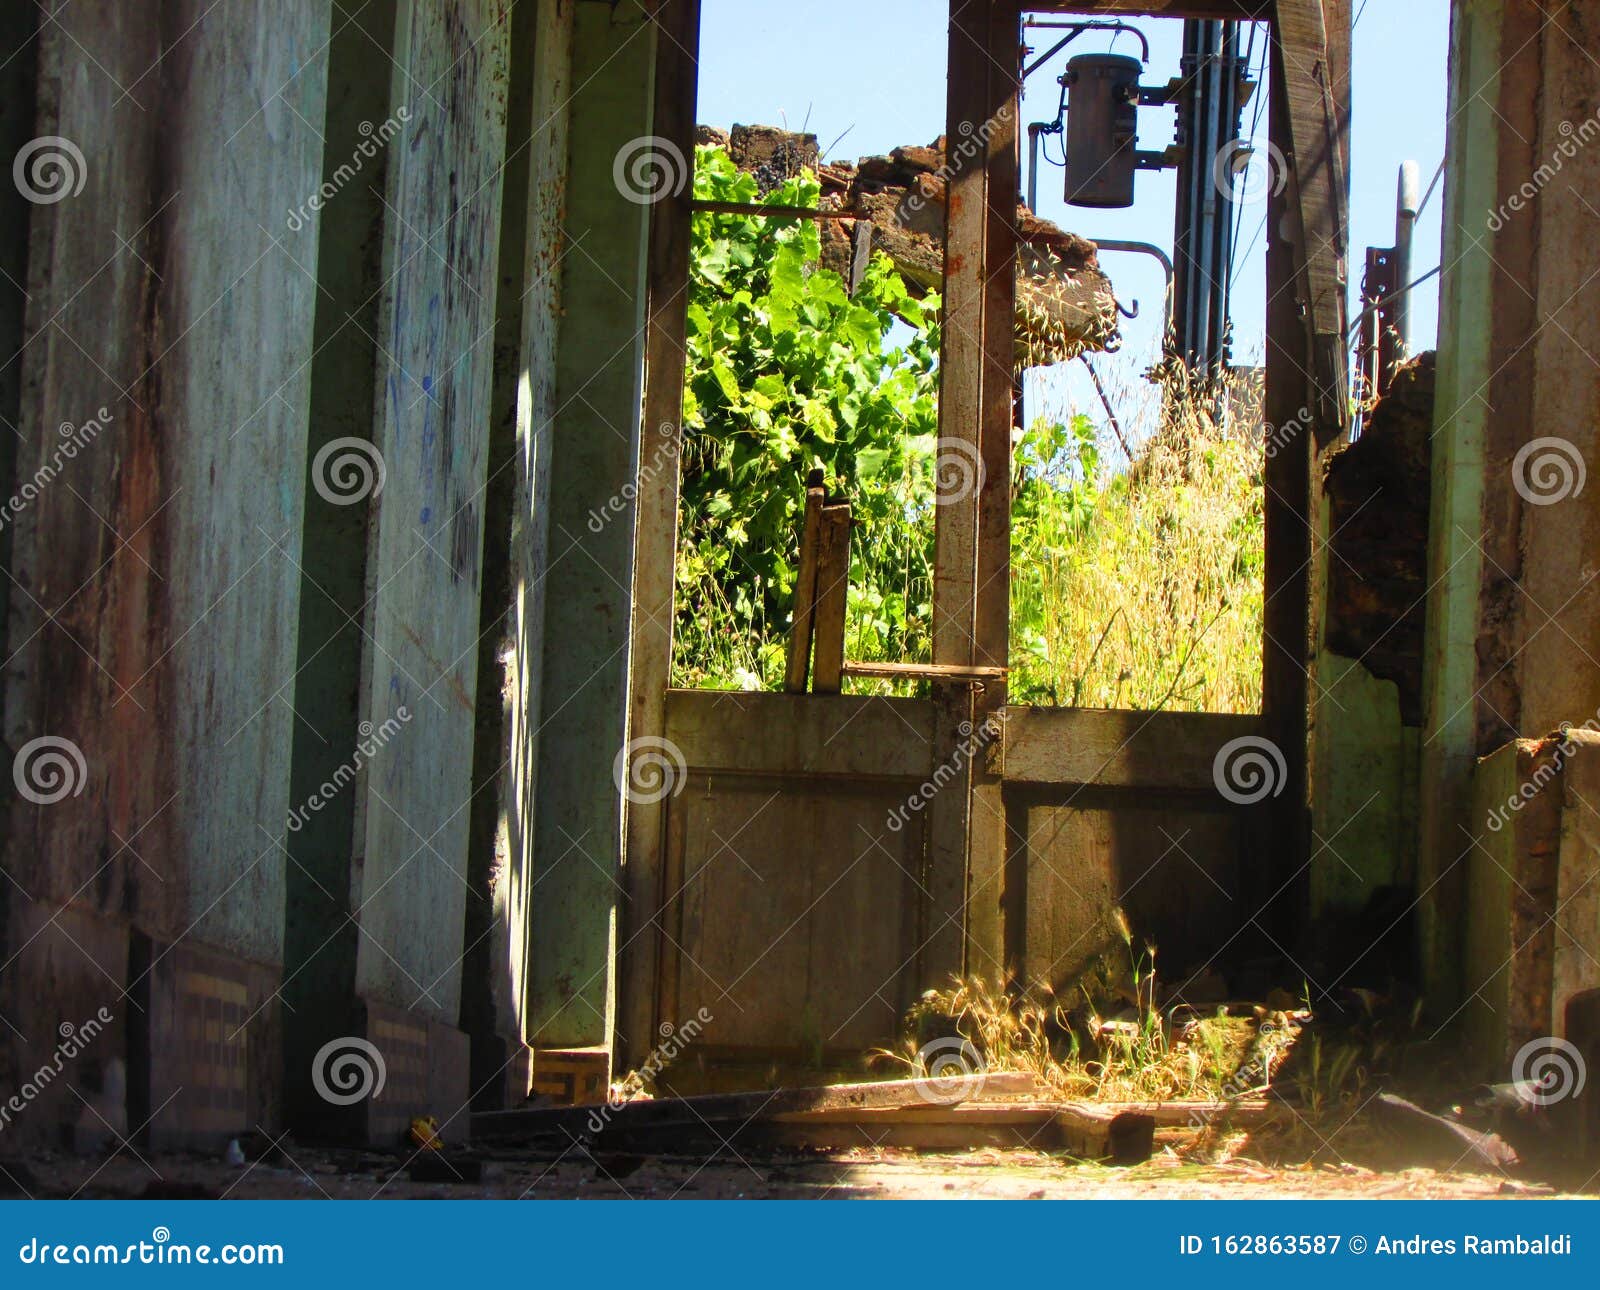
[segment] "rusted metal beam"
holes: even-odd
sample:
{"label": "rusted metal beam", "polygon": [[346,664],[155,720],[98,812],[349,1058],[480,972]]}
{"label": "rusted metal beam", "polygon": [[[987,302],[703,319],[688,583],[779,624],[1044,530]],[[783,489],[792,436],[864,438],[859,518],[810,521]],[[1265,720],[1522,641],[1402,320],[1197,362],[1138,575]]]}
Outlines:
{"label": "rusted metal beam", "polygon": [[767,218],[781,218],[819,221],[838,220],[852,220],[860,218],[859,213],[849,210],[831,210],[780,204],[750,203],[697,199],[690,204],[694,213],[728,214]]}
{"label": "rusted metal beam", "polygon": [[1267,736],[1283,751],[1288,774],[1262,825],[1271,829],[1273,870],[1248,873],[1255,886],[1246,899],[1273,902],[1261,919],[1278,936],[1291,936],[1309,901],[1310,816],[1306,771],[1311,688],[1313,606],[1322,578],[1313,536],[1317,522],[1314,485],[1321,447],[1335,440],[1346,423],[1348,383],[1344,376],[1345,315],[1343,266],[1347,250],[1350,0],[1280,0],[1275,9],[1270,141],[1288,169],[1268,202],[1266,422],[1277,428],[1284,445],[1265,466],[1265,543],[1263,713]]}

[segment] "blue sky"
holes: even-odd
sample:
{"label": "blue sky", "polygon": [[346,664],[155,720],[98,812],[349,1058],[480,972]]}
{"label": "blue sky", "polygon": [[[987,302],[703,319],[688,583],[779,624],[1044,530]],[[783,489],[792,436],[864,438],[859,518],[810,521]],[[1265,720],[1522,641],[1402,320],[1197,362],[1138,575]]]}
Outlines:
{"label": "blue sky", "polygon": [[[807,126],[834,158],[852,159],[907,143],[927,143],[942,133],[945,107],[946,0],[806,0],[780,4],[765,0],[704,0],[699,119],[724,128],[735,122]],[[1449,0],[1357,0],[1352,145],[1352,278],[1358,287],[1365,246],[1392,244],[1397,169],[1406,158],[1419,162],[1424,188],[1442,160],[1445,132]],[[1135,207],[1124,211],[1078,210],[1064,205],[1060,169],[1041,169],[1039,213],[1090,238],[1125,238],[1172,246],[1173,173],[1141,173]],[[1260,358],[1264,309],[1264,202],[1245,209],[1239,251],[1254,246],[1237,269],[1234,303],[1237,360],[1254,362]],[[1103,260],[1121,299],[1141,301],[1142,317],[1126,327],[1125,353],[1137,362],[1156,355],[1162,280],[1160,267],[1145,257],[1108,253]],[[1054,79],[1071,53],[1107,50],[1138,52],[1133,39],[1094,32],[1083,37],[1028,80],[1023,121],[1053,119],[1059,91]],[[1137,19],[1153,48],[1145,84],[1162,84],[1177,73],[1182,24],[1176,20]],[[1441,192],[1435,192],[1420,227],[1415,255],[1418,274],[1439,263]],[[1413,314],[1419,346],[1431,347],[1437,326],[1437,278],[1419,290]],[[1172,110],[1146,107],[1140,111],[1140,147],[1158,149],[1171,139]],[[1028,40],[1042,53],[1056,37],[1036,30]],[[1262,111],[1258,136],[1264,148],[1267,121]],[[1246,132],[1255,112],[1246,108]]]}

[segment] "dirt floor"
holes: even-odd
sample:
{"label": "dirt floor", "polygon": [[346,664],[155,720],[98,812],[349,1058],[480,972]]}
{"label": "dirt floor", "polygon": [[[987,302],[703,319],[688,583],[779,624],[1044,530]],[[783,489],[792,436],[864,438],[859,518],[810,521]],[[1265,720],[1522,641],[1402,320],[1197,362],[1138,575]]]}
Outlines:
{"label": "dirt floor", "polygon": [[174,1155],[139,1157],[127,1152],[99,1160],[53,1155],[0,1163],[0,1185],[8,1195],[44,1198],[398,1198],[509,1199],[946,1198],[1013,1199],[1521,1198],[1557,1196],[1558,1188],[1505,1176],[1414,1169],[1383,1173],[1352,1164],[1271,1168],[1240,1158],[1216,1165],[1191,1164],[1168,1152],[1132,1169],[1075,1163],[1057,1156],[1014,1150],[981,1150],[957,1154],[925,1154],[874,1148],[824,1155],[789,1152],[719,1156],[592,1157],[578,1145],[561,1157],[508,1153],[482,1160],[483,1177],[471,1183],[413,1182],[408,1175],[412,1154],[315,1150],[286,1144],[276,1163],[230,1164],[214,1158]]}

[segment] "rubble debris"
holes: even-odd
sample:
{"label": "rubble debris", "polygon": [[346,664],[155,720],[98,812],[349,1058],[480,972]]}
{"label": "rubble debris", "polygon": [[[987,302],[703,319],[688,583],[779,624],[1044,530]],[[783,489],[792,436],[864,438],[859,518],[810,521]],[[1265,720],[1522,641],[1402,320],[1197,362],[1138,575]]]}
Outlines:
{"label": "rubble debris", "polygon": [[407,1167],[409,1180],[419,1183],[476,1184],[484,1179],[484,1162],[476,1156],[451,1154],[440,1150],[425,1149],[418,1152]]}
{"label": "rubble debris", "polygon": [[1371,411],[1360,439],[1334,453],[1326,467],[1325,488],[1329,501],[1330,558],[1326,633],[1328,647],[1344,656],[1360,659],[1374,676],[1397,683],[1402,719],[1408,725],[1421,725],[1424,620],[1428,586],[1427,557],[1431,482],[1431,443],[1435,390],[1435,354],[1429,351],[1398,369],[1386,395]]}
{"label": "rubble debris", "polygon": [[1433,1164],[1452,1169],[1468,1165],[1486,1169],[1499,1170],[1517,1166],[1520,1162],[1517,1152],[1498,1135],[1478,1131],[1447,1117],[1431,1113],[1395,1094],[1381,1092],[1375,1100],[1377,1117],[1394,1135],[1394,1146],[1408,1155],[1415,1155],[1417,1164]]}
{"label": "rubble debris", "polygon": [[[736,125],[727,133],[701,126],[697,141],[726,148],[736,165],[754,176],[763,195],[804,170],[813,170],[822,185],[821,208],[849,213],[851,217],[821,221],[822,266],[836,272],[854,288],[862,265],[860,229],[870,229],[870,250],[886,253],[914,295],[942,289],[948,170],[943,137],[928,146],[900,146],[886,156],[869,156],[856,163],[821,161],[815,135],[793,133],[769,126]],[[1095,243],[1044,220],[1020,203],[1017,208],[1018,262],[1016,336],[1018,368],[1064,363],[1085,353],[1111,351],[1120,342],[1113,286],[1099,267]]]}

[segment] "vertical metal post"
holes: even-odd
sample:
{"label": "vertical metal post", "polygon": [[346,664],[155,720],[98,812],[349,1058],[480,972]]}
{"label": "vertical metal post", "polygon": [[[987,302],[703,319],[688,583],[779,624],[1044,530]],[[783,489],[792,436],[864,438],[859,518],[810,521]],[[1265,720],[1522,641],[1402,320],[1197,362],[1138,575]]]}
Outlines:
{"label": "vertical metal post", "polygon": [[1400,166],[1398,180],[1394,276],[1399,292],[1389,311],[1391,325],[1396,339],[1397,361],[1403,362],[1410,358],[1412,347],[1411,302],[1409,286],[1413,280],[1413,244],[1420,203],[1420,171],[1416,161],[1406,161]]}
{"label": "vertical metal post", "polygon": [[1182,154],[1179,170],[1175,236],[1177,275],[1174,309],[1174,350],[1187,364],[1213,375],[1228,362],[1226,342],[1232,262],[1233,193],[1216,179],[1216,159],[1239,132],[1239,77],[1236,24],[1217,21],[1187,20],[1184,33],[1183,84],[1179,99],[1179,137]]}

